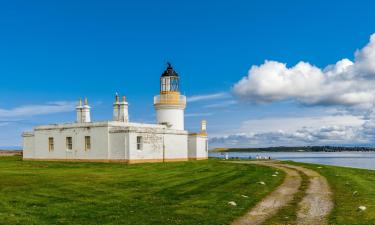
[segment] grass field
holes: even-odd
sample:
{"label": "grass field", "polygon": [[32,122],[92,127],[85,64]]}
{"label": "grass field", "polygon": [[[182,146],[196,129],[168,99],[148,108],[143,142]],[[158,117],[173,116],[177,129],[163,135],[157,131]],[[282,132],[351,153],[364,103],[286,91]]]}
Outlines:
{"label": "grass field", "polygon": [[[139,224],[227,224],[250,208],[282,182],[284,175],[273,178],[274,169],[260,166],[222,163],[217,160],[171,163],[141,164],[136,165],[93,163],[54,162],[38,162],[22,161],[20,157],[0,157],[0,224]],[[229,200],[237,203],[236,207],[228,205]],[[264,181],[267,185],[259,185],[258,181]]]}
{"label": "grass field", "polygon": [[[301,165],[307,168],[313,169],[327,178],[333,192],[334,202],[335,205],[332,213],[329,218],[329,224],[334,225],[358,224],[369,225],[375,224],[375,171],[369,170],[348,168],[331,166],[326,166],[297,163],[292,163],[294,164]],[[362,211],[358,210],[358,206],[366,206],[368,210]]]}

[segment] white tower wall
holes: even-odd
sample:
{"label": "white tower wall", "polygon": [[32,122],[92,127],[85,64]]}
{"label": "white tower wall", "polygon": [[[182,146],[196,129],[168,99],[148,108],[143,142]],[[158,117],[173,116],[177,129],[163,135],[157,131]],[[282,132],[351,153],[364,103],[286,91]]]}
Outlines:
{"label": "white tower wall", "polygon": [[172,107],[167,105],[164,105],[156,107],[156,115],[157,123],[160,124],[166,124],[170,126],[170,129],[183,130],[184,130],[184,108]]}

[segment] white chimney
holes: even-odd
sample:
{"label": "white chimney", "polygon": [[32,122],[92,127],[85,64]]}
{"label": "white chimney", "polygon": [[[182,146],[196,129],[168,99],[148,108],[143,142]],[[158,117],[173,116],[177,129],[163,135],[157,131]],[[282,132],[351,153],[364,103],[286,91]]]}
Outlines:
{"label": "white chimney", "polygon": [[206,120],[202,120],[201,123],[201,134],[207,134],[207,124]]}
{"label": "white chimney", "polygon": [[124,95],[120,104],[120,106],[119,121],[127,123],[129,122],[128,107],[128,102],[127,104],[126,99]]}
{"label": "white chimney", "polygon": [[81,123],[82,121],[82,114],[83,108],[82,103],[82,99],[79,99],[78,106],[77,104],[76,111],[76,121],[77,123]]}
{"label": "white chimney", "polygon": [[90,107],[88,104],[88,101],[86,97],[84,100],[84,104],[82,110],[82,121],[83,123],[87,123],[91,122]]}
{"label": "white chimney", "polygon": [[120,115],[120,108],[119,97],[117,93],[116,92],[115,102],[113,104],[113,121],[119,121]]}

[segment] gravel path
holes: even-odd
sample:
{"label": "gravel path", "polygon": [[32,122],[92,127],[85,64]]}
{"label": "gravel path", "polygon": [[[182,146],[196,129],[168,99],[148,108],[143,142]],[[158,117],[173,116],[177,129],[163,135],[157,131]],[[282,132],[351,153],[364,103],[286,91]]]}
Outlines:
{"label": "gravel path", "polygon": [[289,168],[293,168],[302,172],[309,177],[309,185],[305,195],[303,199],[299,204],[299,210],[297,214],[297,223],[300,225],[320,225],[327,224],[327,217],[333,208],[332,195],[329,185],[326,179],[318,173],[312,170],[297,166],[287,165],[285,166]]}
{"label": "gravel path", "polygon": [[327,224],[326,220],[333,207],[330,188],[325,178],[315,171],[298,166],[286,164],[282,164],[276,161],[249,161],[247,162],[233,162],[236,163],[248,163],[274,167],[282,170],[286,172],[286,177],[283,183],[273,192],[267,196],[246,214],[233,222],[234,225],[247,224],[261,224],[273,216],[283,207],[293,200],[294,195],[298,192],[302,179],[297,170],[308,176],[309,180],[309,185],[304,197],[299,204],[297,215],[297,225],[322,225]]}
{"label": "gravel path", "polygon": [[[248,213],[236,220],[231,224],[236,225],[243,225],[241,224],[252,225],[261,224],[274,215],[284,206],[293,200],[293,196],[297,193],[301,184],[302,178],[296,170],[287,168],[283,166],[276,164],[267,164],[266,165],[269,166],[280,169],[286,172],[286,177],[284,181],[277,189],[267,196],[252,209]],[[265,165],[264,162],[250,162],[261,165]]]}

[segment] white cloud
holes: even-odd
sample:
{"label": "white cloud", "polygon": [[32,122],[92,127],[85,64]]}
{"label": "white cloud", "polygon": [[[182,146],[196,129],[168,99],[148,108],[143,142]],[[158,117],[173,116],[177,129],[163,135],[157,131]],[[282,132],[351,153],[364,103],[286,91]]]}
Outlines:
{"label": "white cloud", "polygon": [[10,109],[1,109],[0,107],[0,118],[3,119],[16,118],[20,118],[39,115],[43,115],[55,113],[67,112],[74,111],[76,102],[66,101],[58,101],[56,102],[50,102],[45,104],[31,105],[25,105]]}
{"label": "white cloud", "polygon": [[339,114],[332,114],[332,111],[325,115],[322,111],[322,116],[279,117],[254,119],[243,122],[241,128],[233,135],[227,135],[217,136],[210,139],[210,145],[214,147],[257,147],[280,146],[313,145],[367,145],[375,142],[375,121],[359,115],[351,115],[346,112]]}
{"label": "white cloud", "polygon": [[229,100],[227,101],[219,101],[221,102],[210,104],[203,107],[208,108],[221,108],[226,107],[232,105],[234,105],[238,102],[234,100]]}
{"label": "white cloud", "polygon": [[244,121],[240,129],[240,132],[248,133],[255,132],[270,132],[277,131],[290,132],[294,132],[300,129],[305,128],[312,128],[317,129],[321,127],[328,126],[349,126],[358,127],[364,124],[365,120],[360,116],[350,115],[344,114],[346,115],[329,115],[311,116],[289,117],[276,117],[255,119]]}
{"label": "white cloud", "polygon": [[[325,145],[361,145],[373,143],[375,136],[364,135],[364,126],[357,127],[347,126],[324,126],[319,128],[302,128],[293,132],[285,132],[281,130],[272,132],[264,132],[244,134],[243,133],[219,137],[214,137],[210,139],[210,145],[213,147],[259,147],[280,146]],[[375,126],[367,130],[372,134],[375,130]]]}
{"label": "white cloud", "polygon": [[220,99],[229,97],[230,95],[228,93],[224,92],[220,92],[218,93],[203,95],[201,95],[189,96],[187,99],[188,102],[196,102],[206,100]]}
{"label": "white cloud", "polygon": [[342,59],[333,65],[329,65],[322,69],[306,62],[300,62],[294,66],[289,68],[283,63],[272,61],[265,61],[265,63],[259,66],[252,66],[247,76],[243,78],[233,86],[233,91],[235,95],[244,100],[261,103],[262,102],[271,102],[292,99],[304,104],[311,105],[328,105],[353,106],[364,108],[369,108],[375,106],[375,33],[370,37],[370,42],[362,49],[356,51],[354,63],[348,59]]}
{"label": "white cloud", "polygon": [[210,116],[214,114],[212,113],[189,113],[185,114],[185,117],[197,117],[206,116]]}

